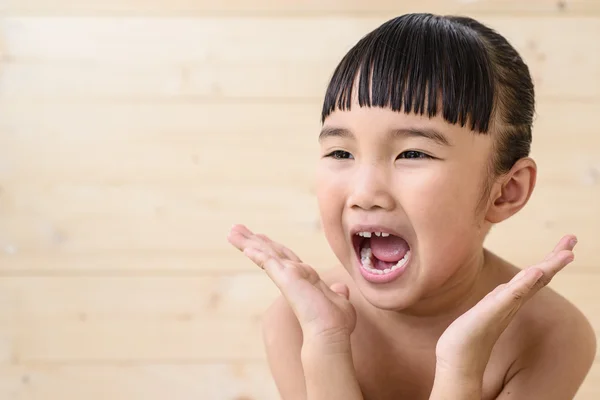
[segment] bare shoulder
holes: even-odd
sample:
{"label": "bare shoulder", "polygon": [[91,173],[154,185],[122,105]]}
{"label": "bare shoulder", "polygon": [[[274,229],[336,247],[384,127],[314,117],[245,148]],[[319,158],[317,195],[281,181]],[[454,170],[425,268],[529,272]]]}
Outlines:
{"label": "bare shoulder", "polygon": [[596,338],[594,330],[586,316],[576,306],[550,287],[546,287],[529,300],[528,307],[523,308],[524,313],[534,329],[531,337],[542,352],[550,353],[546,357],[565,357],[573,361],[572,367],[588,368],[594,358],[596,349]]}
{"label": "bare shoulder", "polygon": [[508,336],[514,347],[515,360],[507,376],[508,381],[498,399],[544,398],[549,400],[556,399],[572,399],[585,379],[594,361],[596,350],[596,338],[594,330],[585,315],[573,304],[550,287],[545,287],[526,303],[518,313]]}
{"label": "bare shoulder", "polygon": [[[270,370],[281,397],[284,400],[306,399],[305,381],[301,359],[301,353],[303,338],[301,327],[293,311],[284,297],[281,295],[276,298],[263,315],[262,326],[263,340]],[[329,285],[335,282],[340,282],[341,275],[337,267],[320,274],[322,280]]]}

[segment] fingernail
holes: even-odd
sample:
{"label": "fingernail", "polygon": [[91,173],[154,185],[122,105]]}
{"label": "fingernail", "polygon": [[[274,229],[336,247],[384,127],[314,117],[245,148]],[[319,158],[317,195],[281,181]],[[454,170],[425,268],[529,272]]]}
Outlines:
{"label": "fingernail", "polygon": [[571,247],[574,247],[577,243],[578,242],[576,238],[572,238],[574,239],[571,239],[570,244]]}

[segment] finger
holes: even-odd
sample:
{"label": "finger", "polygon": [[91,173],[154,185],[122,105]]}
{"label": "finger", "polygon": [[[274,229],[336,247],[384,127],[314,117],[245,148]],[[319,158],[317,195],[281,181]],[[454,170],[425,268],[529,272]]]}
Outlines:
{"label": "finger", "polygon": [[528,268],[535,268],[540,269],[543,273],[542,282],[547,285],[555,275],[567,265],[574,260],[574,254],[572,250],[568,249],[564,249],[557,252],[553,256],[538,263]]}
{"label": "finger", "polygon": [[526,274],[529,268],[540,268],[544,273],[545,283],[548,284],[552,277],[574,259],[573,249],[577,243],[577,238],[573,235],[566,235],[559,241],[551,253],[550,253],[539,263],[533,266],[521,270],[518,274],[514,276],[508,284],[510,284],[519,280]]}
{"label": "finger", "polygon": [[243,224],[234,224],[231,229],[231,232],[235,232],[245,237],[249,237],[253,234],[251,230],[246,226]]}
{"label": "finger", "polygon": [[573,260],[573,253],[569,250],[561,250],[551,258],[536,265],[520,271],[515,277],[498,292],[497,297],[502,300],[500,306],[504,305],[508,307],[511,303],[523,303],[537,293],[542,287],[547,286],[556,274]]}
{"label": "finger", "polygon": [[242,225],[237,224],[232,227],[227,237],[228,241],[235,247],[239,250],[243,251],[245,247],[248,247],[249,240],[249,236],[246,228]]}
{"label": "finger", "polygon": [[[285,269],[285,264],[281,263],[279,259],[257,247],[247,247],[243,250],[243,254],[245,255],[258,266],[262,269],[268,272],[267,267],[278,270]],[[271,259],[271,264],[267,264]]]}
{"label": "finger", "polygon": [[577,239],[575,235],[565,235],[557,244],[553,250],[553,251],[548,254],[543,260],[547,260],[551,258],[559,252],[563,250],[573,250],[573,249],[577,243]]}
{"label": "finger", "polygon": [[239,224],[233,226],[228,236],[228,241],[243,253],[244,249],[251,247],[254,248],[259,248],[263,251],[277,257],[283,259],[290,257],[284,253],[279,252],[273,245],[273,242],[269,240],[263,235],[256,235],[246,227],[243,225]]}
{"label": "finger", "polygon": [[[293,279],[302,279],[313,285],[320,281],[320,277],[316,271],[309,265],[301,263],[297,263],[289,260],[283,260],[259,248],[253,247],[249,247],[244,250],[244,254],[267,273],[276,284],[283,284],[287,281]],[[289,269],[291,271],[284,271]],[[281,274],[288,274],[285,276]]]}
{"label": "finger", "polygon": [[481,339],[482,337],[495,342],[499,336],[506,328],[520,308],[524,304],[524,300],[532,290],[543,273],[538,269],[532,268],[523,271],[519,279],[506,284],[501,284],[488,294],[464,315],[459,318],[468,321],[469,329],[464,332],[465,335]]}
{"label": "finger", "polygon": [[484,331],[488,329],[499,332],[503,331],[524,302],[524,300],[530,293],[542,275],[542,273],[539,269],[532,268],[521,271],[519,279],[498,286],[473,307],[468,313],[476,320],[476,326],[485,328],[473,331]]}
{"label": "finger", "polygon": [[555,254],[549,258],[533,266],[523,269],[510,280],[506,286],[509,287],[519,285],[526,275],[530,273],[534,269],[540,271],[542,275],[540,279],[543,284],[547,285],[551,280],[560,270],[573,261],[574,255],[571,250],[562,250]]}
{"label": "finger", "polygon": [[294,262],[289,260],[283,260],[283,265],[287,268],[293,271],[293,273],[297,275],[303,279],[314,285],[316,285],[321,279],[319,275],[316,270],[307,264]]}
{"label": "finger", "polygon": [[346,298],[347,299],[349,299],[349,291],[348,287],[344,284],[340,283],[335,283],[330,286],[330,288],[333,292]]}
{"label": "finger", "polygon": [[341,296],[334,293],[325,287],[328,290],[323,290],[322,283],[315,270],[309,267],[289,261],[282,263],[270,255],[256,248],[247,248],[243,252],[268,273],[267,274],[279,289],[282,294],[287,301],[302,326],[319,317],[317,310],[323,308],[323,305],[319,306],[319,303],[327,302],[335,296],[338,297],[337,301],[342,300]]}
{"label": "finger", "polygon": [[269,239],[266,235],[262,234],[252,234],[249,239],[254,243],[260,248],[261,248],[268,253],[281,259],[282,260],[290,258],[286,254],[282,252],[275,246],[274,242]]}
{"label": "finger", "polygon": [[[507,284],[503,288],[497,295],[497,297],[501,298],[507,306],[516,301],[519,302],[527,298],[528,296],[534,288],[537,282],[543,277],[544,273],[543,271],[537,268],[527,268],[519,273]],[[521,276],[517,279],[515,279],[519,275]]]}
{"label": "finger", "polygon": [[244,250],[244,254],[249,258],[257,265],[267,273],[267,274],[280,290],[286,297],[289,290],[288,286],[295,280],[303,280],[310,284],[310,279],[314,280],[319,278],[310,275],[309,271],[305,268],[298,268],[282,261],[270,254],[265,252],[258,248],[249,247]]}
{"label": "finger", "polygon": [[[542,262],[522,270],[512,278],[508,285],[510,285],[522,279],[529,269],[534,268],[540,269],[544,273],[543,280],[544,284],[548,284],[553,277],[564,267],[574,260],[574,253],[569,249],[563,249],[549,254]],[[562,248],[561,244],[557,245],[557,249]],[[570,244],[571,248],[574,244]]]}
{"label": "finger", "polygon": [[257,234],[256,236],[267,244],[273,247],[275,251],[277,251],[281,257],[287,258],[293,261],[298,262],[302,262],[300,258],[292,251],[286,247],[281,244],[274,241],[267,236],[263,234]]}

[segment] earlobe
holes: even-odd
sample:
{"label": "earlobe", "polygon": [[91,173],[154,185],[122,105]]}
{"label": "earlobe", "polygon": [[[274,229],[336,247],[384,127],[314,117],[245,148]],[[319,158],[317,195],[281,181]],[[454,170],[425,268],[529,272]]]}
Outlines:
{"label": "earlobe", "polygon": [[503,176],[501,182],[498,182],[499,187],[491,193],[496,196],[492,200],[486,216],[487,220],[492,223],[498,223],[503,221],[515,214],[524,207],[530,198],[536,184],[537,172],[537,167],[535,161],[528,157],[517,161],[513,167],[507,174]]}

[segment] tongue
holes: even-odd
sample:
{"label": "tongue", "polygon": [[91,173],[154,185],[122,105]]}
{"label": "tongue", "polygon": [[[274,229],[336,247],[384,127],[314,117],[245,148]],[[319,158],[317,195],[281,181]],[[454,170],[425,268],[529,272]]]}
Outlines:
{"label": "tongue", "polygon": [[370,246],[372,254],[378,259],[382,261],[394,263],[400,261],[409,250],[408,243],[403,239],[399,237],[391,235],[386,237],[381,237],[373,235],[370,239]]}

